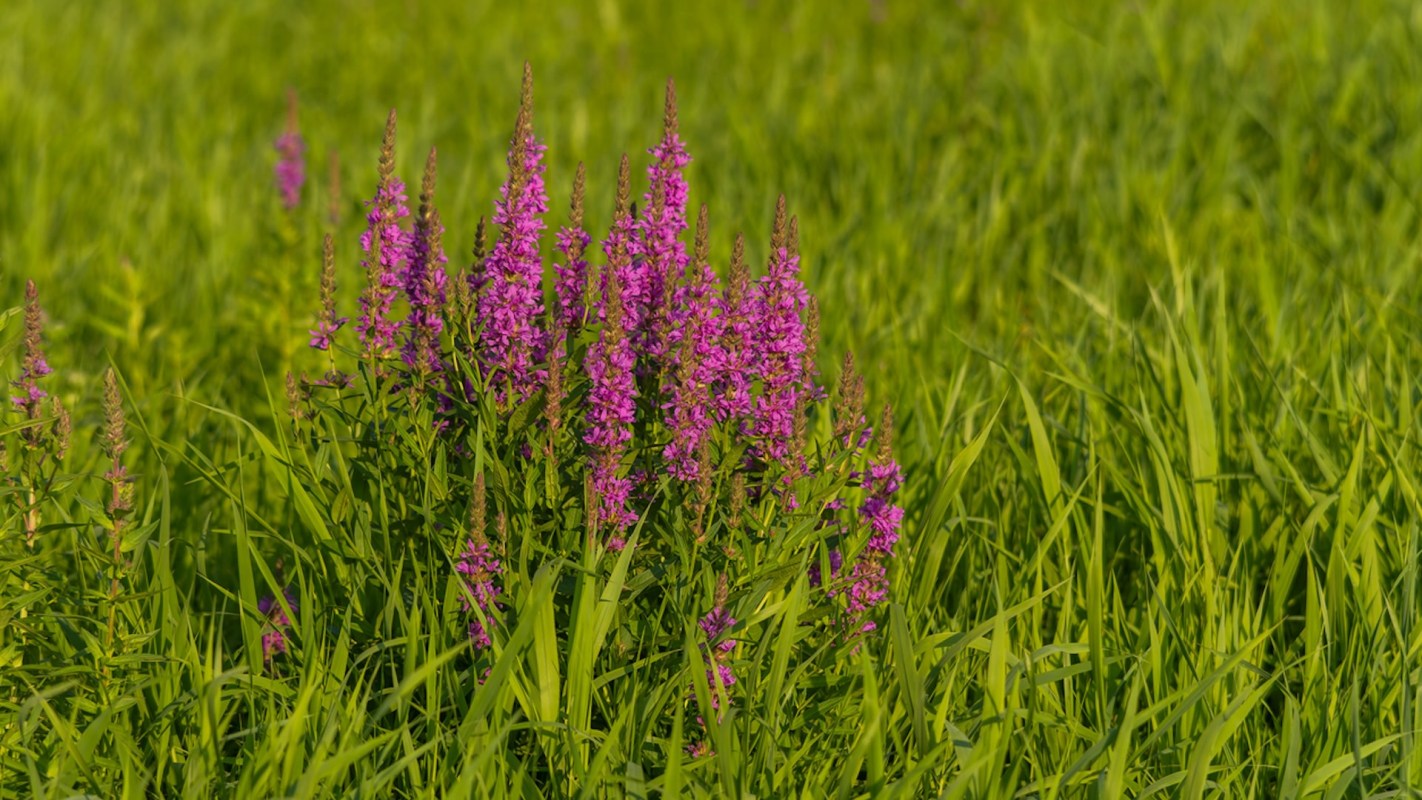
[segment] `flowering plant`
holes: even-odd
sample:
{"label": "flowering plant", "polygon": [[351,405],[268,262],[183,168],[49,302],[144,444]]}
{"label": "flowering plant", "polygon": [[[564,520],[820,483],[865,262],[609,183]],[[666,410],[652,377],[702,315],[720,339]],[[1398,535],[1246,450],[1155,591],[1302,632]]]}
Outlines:
{"label": "flowering plant", "polygon": [[[741,704],[758,683],[802,710],[834,685],[827,676],[874,639],[890,590],[902,511],[895,499],[902,479],[890,446],[891,419],[868,426],[862,381],[846,355],[835,392],[823,388],[818,367],[818,311],[802,279],[798,224],[783,197],[776,203],[764,276],[753,277],[745,237],[737,235],[723,270],[713,261],[709,209],[688,215],[690,155],[679,135],[675,93],[669,83],[662,129],[635,200],[632,158],[621,157],[610,217],[597,237],[587,216],[586,169],[576,168],[569,212],[547,252],[547,149],[536,134],[528,70],[491,226],[473,225],[473,263],[452,268],[437,200],[437,153],[428,152],[415,209],[396,170],[396,115],[389,115],[359,247],[364,286],[350,308],[336,290],[342,248],[327,235],[305,357],[320,370],[286,377],[289,422],[271,438],[249,422],[269,470],[254,485],[264,491],[275,474],[291,503],[286,531],[255,515],[238,515],[236,610],[223,613],[248,671],[271,689],[310,670],[346,670],[355,651],[362,688],[373,696],[371,726],[410,700],[414,674],[429,677],[430,725],[456,727],[470,743],[495,742],[542,754],[525,763],[573,789],[594,758],[589,741],[633,724],[642,742],[658,741],[669,765],[743,749],[736,741],[765,722]],[[50,394],[37,289],[28,287],[20,376],[13,381],[14,463],[0,488],[17,510],[21,536],[0,540],[19,566],[35,551],[70,564],[43,517],[47,509],[76,531],[94,527],[71,574],[6,573],[7,613],[46,621],[0,640],[9,670],[39,669],[65,623],[35,598],[80,596],[107,622],[86,646],[102,698],[140,686],[154,641],[150,621],[134,615],[132,599],[148,581],[164,582],[172,554],[143,544],[168,521],[136,488],[118,376],[106,373],[100,468],[104,502],[83,504],[85,522],[51,497],[70,441],[69,411]],[[289,206],[299,200],[301,143],[292,123],[282,140],[278,187]],[[277,555],[245,534],[249,523],[290,547]],[[433,656],[423,668],[413,666],[421,631]],[[835,726],[829,715],[802,711],[805,725]],[[75,594],[75,584],[96,573],[102,585]],[[512,715],[533,723],[497,733]]]}
{"label": "flowering plant", "polygon": [[[443,611],[468,636],[478,679],[487,679],[519,618],[528,615],[538,576],[550,569],[565,573],[540,600],[570,626],[552,647],[562,661],[596,654],[615,629],[618,642],[681,639],[681,622],[699,622],[700,641],[687,657],[706,662],[689,684],[707,729],[725,721],[738,678],[737,642],[767,620],[760,608],[792,592],[804,594],[805,653],[856,649],[878,623],[903,512],[893,501],[901,479],[889,446],[889,417],[874,431],[865,422],[863,383],[846,357],[832,411],[816,369],[818,313],[801,277],[798,225],[783,197],[777,202],[765,276],[752,279],[744,237],[737,237],[723,283],[711,260],[708,208],[700,207],[691,248],[686,244],[689,154],[679,135],[675,93],[669,83],[662,136],[652,149],[640,205],[633,202],[631,159],[621,159],[612,217],[596,257],[585,211],[585,169],[576,171],[569,214],[547,271],[539,235],[546,227],[545,148],[534,131],[530,75],[527,71],[491,233],[478,223],[472,265],[450,275],[436,203],[436,161],[431,150],[413,223],[402,182],[394,175],[396,116],[389,116],[362,247],[366,279],[353,341],[342,340],[329,242],[312,347],[328,352],[328,372],[289,381],[292,414],[318,493],[340,494],[335,460],[348,459],[369,482],[350,491],[355,507],[319,521],[325,529],[367,525],[369,532],[335,537],[346,544],[343,567],[319,571],[348,576],[343,595],[378,606],[406,587],[375,587],[359,573],[365,558],[444,560],[456,602]],[[588,604],[596,597],[616,604],[588,628]],[[712,752],[709,732],[687,735],[692,753]]]}

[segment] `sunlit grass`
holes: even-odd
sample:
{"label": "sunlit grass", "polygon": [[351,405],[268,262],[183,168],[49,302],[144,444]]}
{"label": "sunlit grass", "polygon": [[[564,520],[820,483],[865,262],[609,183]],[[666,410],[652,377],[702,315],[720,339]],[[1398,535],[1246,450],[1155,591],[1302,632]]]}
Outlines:
{"label": "sunlit grass", "polygon": [[[671,5],[600,3],[575,11],[514,4],[322,4],[294,13],[272,4],[65,8],[21,0],[0,13],[0,304],[18,307],[26,277],[42,287],[54,390],[75,413],[75,447],[65,466],[92,501],[49,508],[46,534],[93,572],[75,577],[85,594],[46,600],[65,631],[49,663],[0,668],[0,792],[8,796],[419,796],[697,793],[826,796],[1417,796],[1422,782],[1422,635],[1419,631],[1418,250],[1422,164],[1422,14],[1396,3],[1109,4],[867,3],[829,14],[815,4]],[[423,574],[424,600],[365,609],[315,595],[325,576],[304,575],[298,656],[278,675],[263,670],[252,607],[278,581],[268,565],[319,545],[312,520],[340,511],[340,492],[298,503],[280,379],[326,368],[304,343],[316,309],[321,234],[332,229],[348,298],[360,283],[356,243],[386,111],[400,108],[404,176],[437,144],[450,265],[469,262],[475,219],[491,209],[525,58],[537,71],[539,130],[550,146],[551,225],[562,222],[577,161],[587,161],[590,187],[611,187],[619,153],[655,142],[663,81],[677,79],[693,204],[710,204],[717,265],[741,228],[762,260],[778,192],[798,211],[807,282],[821,303],[825,359],[852,349],[875,397],[895,402],[908,519],[889,610],[874,641],[817,677],[834,702],[799,706],[786,665],[806,599],[791,592],[747,651],[736,715],[709,759],[683,756],[696,720],[665,695],[698,650],[674,644],[675,660],[592,674],[576,709],[559,694],[544,720],[518,713],[548,671],[549,626],[532,613],[508,637],[485,687],[437,613],[448,587]],[[133,558],[147,581],[117,607],[129,657],[105,665],[81,612],[106,613],[99,563],[101,374],[112,363],[123,380],[137,484]],[[288,86],[298,93],[311,162],[308,204],[288,221],[270,177]],[[535,609],[573,569],[525,574],[520,601]],[[546,782],[535,766],[576,754],[581,771]],[[16,558],[4,566],[39,583],[59,565]],[[94,681],[123,691],[86,706],[65,699]],[[330,224],[327,169],[338,154],[337,223]],[[591,191],[589,217],[610,217],[612,192]],[[3,598],[0,625],[19,630],[17,597]],[[2,535],[12,540],[21,523],[7,494]],[[19,316],[4,323],[5,347],[18,344]]]}

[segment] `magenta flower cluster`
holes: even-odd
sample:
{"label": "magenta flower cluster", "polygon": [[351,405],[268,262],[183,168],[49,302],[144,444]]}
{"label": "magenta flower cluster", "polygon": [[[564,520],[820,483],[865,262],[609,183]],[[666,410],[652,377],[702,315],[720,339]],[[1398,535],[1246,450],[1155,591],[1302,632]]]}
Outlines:
{"label": "magenta flower cluster", "polygon": [[406,322],[407,334],[402,353],[406,364],[422,375],[442,371],[439,339],[444,329],[443,311],[446,304],[447,275],[445,269],[448,259],[441,244],[444,229],[433,203],[436,162],[436,154],[432,148],[428,158],[422,187],[420,209],[410,239],[410,250],[402,278],[405,295],[410,309]]}
{"label": "magenta flower cluster", "polygon": [[715,388],[713,406],[720,421],[734,424],[742,433],[748,424],[752,406],[753,379],[757,371],[755,339],[758,314],[744,260],[744,238],[738,238],[734,247],[727,282],[719,296],[712,298],[718,313],[720,340],[714,355]]}
{"label": "magenta flower cluster", "polygon": [[316,327],[309,331],[309,344],[314,350],[329,351],[332,344],[332,338],[348,321],[348,317],[340,316],[336,312],[334,247],[332,237],[328,234],[323,241],[323,260],[321,280],[321,309],[318,315]]}
{"label": "magenta flower cluster", "polygon": [[591,447],[590,485],[596,499],[594,510],[597,525],[612,528],[608,544],[613,551],[622,549],[625,542],[620,532],[636,521],[637,515],[627,508],[633,485],[623,468],[635,421],[637,390],[635,375],[636,355],[631,334],[636,330],[627,306],[629,300],[624,279],[632,279],[632,217],[627,201],[627,162],[624,157],[620,173],[618,199],[614,222],[603,247],[608,260],[598,301],[603,322],[596,341],[588,347],[586,364],[589,384],[584,442]]}
{"label": "magenta flower cluster", "polygon": [[[21,373],[11,384],[16,392],[10,399],[25,424],[18,427],[18,437],[29,453],[38,455],[38,459],[23,458],[23,472],[47,460],[51,456],[60,461],[67,455],[72,429],[70,415],[58,397],[51,397],[39,382],[53,372],[43,350],[43,312],[39,304],[37,287],[32,279],[26,282],[23,322]],[[31,492],[28,506],[22,515],[27,541],[32,541],[37,533],[39,511],[35,503],[37,495]],[[33,489],[37,482],[48,483],[49,479],[41,479],[36,471],[25,476]],[[3,445],[0,440],[0,464],[5,463]]]}
{"label": "magenta flower cluster", "polygon": [[865,496],[858,510],[859,520],[868,531],[868,537],[853,566],[849,578],[847,613],[854,627],[866,633],[876,629],[878,624],[868,617],[873,609],[884,601],[889,589],[887,565],[894,557],[904,514],[903,508],[895,503],[895,496],[902,485],[902,471],[893,457],[890,442],[892,419],[887,407],[879,428],[880,446],[861,475]]}
{"label": "magenta flower cluster", "polygon": [[538,323],[543,315],[542,264],[537,247],[544,224],[540,216],[547,211],[547,197],[544,186],[542,157],[546,149],[531,133],[528,107],[524,107],[508,159],[510,176],[501,189],[493,221],[502,230],[479,276],[478,314],[482,325],[482,361],[488,383],[505,403],[526,400],[541,384],[547,373],[536,366],[546,354],[546,335]]}
{"label": "magenta flower cluster", "polygon": [[39,418],[41,402],[49,395],[39,384],[40,379],[51,374],[52,370],[41,348],[41,313],[37,298],[37,288],[32,280],[27,282],[26,289],[24,352],[20,376],[12,383],[18,393],[11,398],[13,404],[20,409],[25,418],[33,420]]}
{"label": "magenta flower cluster", "polygon": [[289,131],[282,134],[275,142],[275,147],[279,154],[279,159],[275,168],[275,176],[284,207],[288,210],[296,209],[300,202],[301,190],[305,180],[305,166],[304,159],[305,143],[300,134],[294,131]]}
{"label": "magenta flower cluster", "polygon": [[[287,628],[291,625],[291,620],[282,604],[273,596],[268,595],[260,599],[258,605],[258,611],[265,621],[265,629],[262,636],[263,661],[270,663],[276,655],[287,653],[289,644]],[[283,589],[283,596],[293,615],[297,612],[297,600],[290,586]]]}
{"label": "magenta flower cluster", "polygon": [[[544,148],[532,131],[531,84],[527,81],[508,157],[509,170],[492,218],[499,232],[490,252],[464,280],[473,299],[470,329],[479,332],[471,358],[480,368],[485,384],[505,409],[527,400],[547,382],[551,355],[564,356],[565,347],[550,347],[553,334],[599,326],[584,359],[589,386],[582,440],[589,448],[592,493],[597,499],[596,521],[615,547],[639,515],[631,506],[639,476],[653,476],[648,464],[634,471],[630,446],[639,397],[648,399],[667,435],[660,449],[667,474],[685,483],[701,480],[704,453],[717,422],[730,422],[735,436],[749,437],[763,470],[787,462],[807,386],[805,311],[809,297],[799,277],[799,257],[783,199],[778,206],[769,275],[752,284],[739,241],[727,288],[721,292],[705,246],[704,216],[694,264],[681,238],[687,226],[688,185],[683,172],[691,160],[677,130],[675,95],[669,85],[662,138],[652,149],[641,213],[629,202],[630,178],[626,158],[620,172],[617,211],[601,246],[605,262],[595,277],[586,253],[592,240],[582,221],[582,170],[575,184],[572,220],[558,232],[553,331],[544,322],[543,265],[538,246],[548,202],[544,181]],[[401,224],[410,215],[403,183],[394,176],[394,112],[381,151],[379,182],[361,239],[367,282],[356,327],[364,356],[379,360],[393,354],[401,328],[407,331],[402,351],[406,364],[429,373],[440,370],[439,340],[449,312],[443,252],[436,246],[444,229],[424,198],[413,231]],[[311,334],[311,346],[327,350],[342,321],[327,304]],[[410,307],[407,318],[397,322],[393,311],[401,292]]]}
{"label": "magenta flower cluster", "polygon": [[[802,278],[797,223],[781,197],[775,208],[770,251],[763,278],[750,274],[744,237],[736,237],[723,279],[713,265],[706,208],[697,215],[693,248],[687,247],[690,156],[678,132],[674,91],[669,87],[662,135],[653,148],[640,204],[633,204],[632,168],[623,156],[610,225],[595,229],[584,220],[584,169],[575,174],[570,216],[556,233],[548,286],[540,240],[547,227],[546,148],[534,133],[530,81],[526,72],[523,97],[507,155],[507,172],[493,211],[494,235],[486,251],[481,222],[469,271],[447,275],[443,225],[434,206],[434,155],[428,161],[417,214],[411,215],[403,184],[394,174],[394,112],[382,147],[378,183],[361,240],[367,281],[356,325],[360,356],[373,362],[375,378],[397,373],[390,390],[413,388],[417,399],[431,374],[446,373],[434,391],[440,398],[438,430],[470,431],[469,415],[450,413],[458,402],[492,398],[492,412],[509,421],[512,440],[500,443],[551,497],[570,494],[566,453],[576,453],[584,503],[558,506],[580,510],[589,539],[614,552],[625,549],[636,524],[658,525],[653,504],[667,504],[694,529],[698,542],[718,530],[747,531],[745,508],[801,514],[815,494],[806,478],[824,478],[852,491],[819,502],[824,551],[809,561],[809,582],[838,605],[837,629],[850,637],[875,629],[874,612],[884,601],[904,511],[895,501],[903,476],[887,444],[889,424],[880,426],[880,447],[868,456],[861,383],[842,383],[834,433],[817,464],[842,459],[817,477],[810,469],[808,432],[826,394],[816,381],[816,312]],[[477,649],[489,648],[501,593],[502,564],[487,539],[468,539],[455,564],[468,592],[469,634]],[[729,658],[736,642],[723,635],[735,624],[721,595],[701,622],[710,661],[706,677],[718,697],[737,681]],[[323,277],[323,304],[310,344],[327,350],[342,327]],[[451,445],[458,458],[469,455],[469,437]],[[721,496],[730,496],[729,514],[717,507]]]}
{"label": "magenta flower cluster", "polygon": [[361,299],[361,313],[356,324],[364,352],[374,358],[388,357],[395,350],[399,325],[392,315],[392,309],[404,282],[403,275],[411,254],[412,234],[400,226],[400,221],[410,215],[404,183],[383,173],[376,195],[368,202],[367,229],[361,236],[360,243],[366,257],[363,263],[367,276],[367,288]]}
{"label": "magenta flower cluster", "polygon": [[707,447],[717,419],[713,388],[727,374],[728,366],[724,316],[717,314],[716,298],[713,292],[718,278],[709,263],[706,210],[704,206],[698,220],[695,255],[685,280],[674,291],[667,342],[676,379],[663,406],[666,411],[665,424],[672,434],[662,453],[670,476],[688,482],[695,482],[702,478],[702,449]]}
{"label": "magenta flower cluster", "polygon": [[297,106],[295,93],[291,91],[288,95],[288,116],[285,130],[275,141],[274,146],[278,154],[278,160],[274,169],[275,179],[284,208],[289,211],[294,210],[300,203],[301,191],[305,181],[305,142],[297,128]]}
{"label": "magenta flower cluster", "polygon": [[[757,329],[755,361],[763,389],[755,401],[753,431],[758,455],[767,461],[782,462],[789,457],[794,434],[795,414],[803,392],[812,391],[804,361],[807,346],[803,319],[809,303],[809,295],[799,278],[799,256],[794,241],[793,221],[790,230],[777,226],[768,273],[758,284],[753,314]],[[785,218],[783,197],[777,212],[777,223]]]}
{"label": "magenta flower cluster", "polygon": [[663,136],[660,142],[648,151],[653,160],[647,170],[649,189],[643,197],[646,211],[634,223],[635,234],[631,243],[634,260],[633,289],[628,295],[636,325],[634,343],[653,369],[664,365],[667,356],[668,338],[674,308],[669,291],[685,268],[689,259],[680,237],[687,227],[688,184],[682,172],[691,160],[678,134],[674,90],[669,84],[667,92]]}
{"label": "magenta flower cluster", "polygon": [[[723,693],[730,704],[730,688],[738,682],[731,663],[731,656],[739,642],[725,634],[738,623],[726,608],[728,597],[728,585],[726,577],[722,574],[718,579],[713,608],[697,622],[705,638],[703,650],[708,662],[704,678],[709,697],[710,711],[715,712],[718,722],[723,721],[721,698]],[[712,753],[704,740],[690,745],[687,751],[694,756],[707,755]],[[698,715],[697,723],[705,728],[706,722],[704,715]]]}
{"label": "magenta flower cluster", "polygon": [[317,326],[309,332],[309,346],[318,350],[330,350],[332,342],[332,336],[337,333],[347,320],[346,318],[333,316],[329,319],[318,319]]}
{"label": "magenta flower cluster", "polygon": [[554,266],[556,275],[555,288],[557,303],[557,318],[564,331],[577,331],[585,322],[585,294],[587,290],[589,264],[586,257],[586,251],[593,238],[583,227],[583,208],[585,171],[583,165],[579,164],[574,183],[571,218],[568,224],[560,228],[557,234],[557,249],[562,257],[562,263]]}
{"label": "magenta flower cluster", "polygon": [[[456,570],[462,576],[467,594],[463,601],[464,610],[471,613],[467,632],[477,651],[487,648],[492,644],[489,631],[496,622],[496,613],[500,592],[499,578],[502,573],[502,565],[488,541],[479,534],[467,541],[456,563]],[[476,604],[483,616],[472,613],[472,609]]]}

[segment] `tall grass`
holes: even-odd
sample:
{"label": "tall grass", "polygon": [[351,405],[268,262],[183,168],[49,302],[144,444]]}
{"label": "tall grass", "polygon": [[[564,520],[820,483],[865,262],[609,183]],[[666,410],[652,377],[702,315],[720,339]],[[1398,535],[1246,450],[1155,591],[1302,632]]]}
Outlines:
{"label": "tall grass", "polygon": [[[45,659],[0,662],[0,791],[9,796],[349,796],[580,795],[1066,797],[1417,796],[1422,785],[1418,402],[1417,175],[1422,174],[1421,15],[1402,3],[1106,4],[862,4],[831,15],[811,5],[665,6],[604,2],[578,10],[473,4],[312,6],[173,4],[160,11],[18,2],[0,18],[0,288],[17,308],[26,277],[42,287],[52,391],[72,411],[76,435],[43,522],[44,557],[25,556],[20,504],[4,489],[2,641],[45,635]],[[714,574],[686,576],[681,638],[650,644],[632,624],[576,625],[542,609],[573,585],[579,620],[609,618],[625,601],[614,581],[575,562],[519,574],[519,610],[488,664],[475,664],[444,609],[460,604],[427,562],[356,558],[363,578],[412,591],[340,598],[311,587],[345,585],[343,540],[323,537],[369,488],[332,449],[307,462],[290,433],[280,376],[326,368],[304,345],[316,309],[322,232],[353,253],[386,109],[399,105],[406,138],[398,171],[436,143],[451,265],[468,262],[474,221],[497,188],[520,64],[537,65],[553,209],[565,209],[575,163],[588,162],[590,187],[611,185],[618,152],[656,139],[663,80],[677,77],[693,202],[711,205],[718,229],[769,240],[772,197],[784,191],[800,214],[806,282],[820,299],[825,358],[852,349],[874,397],[894,400],[907,520],[883,625],[864,645],[802,669],[805,591],[743,592],[739,695],[707,758],[688,756],[697,706],[683,697],[702,656],[689,608],[712,598]],[[111,604],[101,425],[102,373],[113,365],[127,412],[135,510],[123,527],[123,593]],[[301,212],[286,216],[270,175],[291,86],[312,165]],[[292,658],[265,665],[258,602],[296,576]],[[412,514],[439,507],[442,475],[430,473],[424,493],[382,500]],[[3,322],[9,376],[17,374],[21,314]],[[325,168],[335,153],[340,177],[332,226]],[[589,217],[611,218],[611,193],[589,193]],[[712,262],[727,263],[730,237],[715,238]],[[358,265],[345,258],[340,283],[358,286]]]}

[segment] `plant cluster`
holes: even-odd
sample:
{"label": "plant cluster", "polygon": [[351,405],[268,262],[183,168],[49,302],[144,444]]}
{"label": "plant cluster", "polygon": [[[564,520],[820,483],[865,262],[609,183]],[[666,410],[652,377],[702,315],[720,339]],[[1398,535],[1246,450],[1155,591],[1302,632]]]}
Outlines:
{"label": "plant cluster", "polygon": [[[833,726],[814,698],[834,694],[828,676],[879,627],[904,510],[894,500],[902,478],[890,444],[891,414],[871,426],[852,357],[845,356],[836,392],[825,390],[817,367],[818,311],[801,278],[798,222],[779,198],[764,275],[753,277],[744,236],[737,236],[723,279],[711,260],[708,209],[702,205],[689,238],[687,151],[678,133],[675,93],[668,83],[661,139],[651,148],[645,188],[634,202],[631,159],[621,158],[613,214],[596,246],[585,212],[585,170],[579,165],[554,255],[540,249],[548,208],[543,145],[535,133],[528,68],[492,224],[475,225],[472,264],[451,272],[436,194],[437,154],[430,150],[414,211],[395,169],[396,116],[389,115],[359,247],[365,282],[351,316],[339,312],[335,238],[324,239],[319,304],[308,343],[323,365],[318,376],[287,374],[288,423],[275,426],[275,441],[244,420],[280,473],[293,515],[286,531],[239,511],[237,585],[217,589],[227,601],[199,611],[215,615],[237,662],[262,681],[286,682],[356,650],[380,717],[412,692],[390,642],[427,629],[440,652],[430,662],[455,676],[423,704],[428,724],[492,736],[488,717],[471,723],[471,707],[577,731],[617,732],[629,707],[655,712],[646,723],[671,763],[724,751],[765,720],[737,712],[737,688],[751,680],[797,697],[805,725]],[[132,726],[173,731],[177,699],[155,695],[154,665],[173,649],[171,622],[138,612],[145,587],[177,603],[169,553],[149,537],[167,523],[154,503],[135,521],[135,481],[122,460],[129,443],[117,376],[106,375],[99,459],[103,499],[85,501],[87,482],[58,468],[69,447],[70,416],[40,383],[51,371],[41,346],[42,316],[33,282],[26,297],[23,370],[14,383],[16,457],[4,483],[23,535],[5,537],[4,611],[3,669],[42,693],[57,662],[88,659],[57,703],[78,724],[113,702]],[[588,742],[535,727],[494,737],[527,756],[524,767],[573,788],[590,771]],[[277,141],[276,188],[287,213],[299,206],[306,165],[292,98],[286,130]],[[50,741],[33,720],[5,731],[8,740]],[[257,548],[247,525],[266,526],[285,549]],[[65,518],[46,527],[46,508]]]}
{"label": "plant cluster", "polygon": [[[634,203],[630,159],[621,158],[613,215],[596,253],[585,213],[585,172],[580,164],[550,270],[539,244],[549,203],[544,180],[544,146],[534,132],[530,74],[528,70],[491,229],[479,220],[472,264],[451,274],[436,196],[436,152],[429,151],[415,211],[395,170],[396,116],[389,114],[360,249],[366,279],[350,334],[337,308],[334,247],[326,240],[320,309],[309,344],[326,355],[325,374],[288,379],[291,413],[314,483],[333,480],[329,465],[336,456],[368,479],[349,506],[321,522],[352,548],[342,595],[365,597],[357,564],[365,557],[430,564],[443,557],[457,586],[459,620],[484,671],[543,568],[581,575],[556,582],[549,601],[561,631],[559,659],[585,635],[579,613],[594,585],[617,605],[607,624],[626,629],[626,641],[681,648],[686,624],[699,619],[704,640],[692,657],[707,662],[692,690],[704,710],[732,704],[736,679],[733,605],[743,617],[761,616],[798,581],[816,598],[807,609],[805,647],[852,647],[876,627],[904,511],[893,501],[902,479],[890,447],[888,409],[877,427],[866,421],[862,383],[847,357],[832,407],[816,367],[818,313],[801,279],[797,221],[778,200],[765,275],[753,278],[740,236],[722,281],[710,260],[708,210],[701,207],[688,249],[688,154],[678,134],[675,93],[668,84],[662,137],[650,152],[646,189]],[[350,535],[350,524],[379,515],[372,542]],[[372,603],[411,587],[383,586]],[[269,615],[272,625],[284,629],[290,619]]]}

